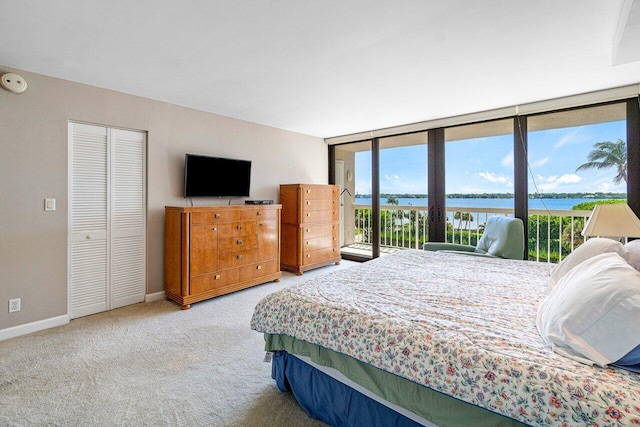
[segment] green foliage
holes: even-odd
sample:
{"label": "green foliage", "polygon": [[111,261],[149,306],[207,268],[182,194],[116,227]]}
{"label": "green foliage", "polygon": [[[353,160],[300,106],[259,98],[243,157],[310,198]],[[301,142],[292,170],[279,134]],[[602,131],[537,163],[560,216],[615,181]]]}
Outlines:
{"label": "green foliage", "polygon": [[618,199],[612,199],[610,200],[601,200],[579,203],[572,207],[572,210],[593,210],[596,204],[622,204],[627,202],[626,200]]}
{"label": "green foliage", "polygon": [[619,184],[627,181],[627,154],[626,143],[619,138],[615,143],[610,141],[598,142],[594,144],[594,148],[588,155],[587,162],[579,166],[575,171],[590,169],[600,169],[615,168],[617,173],[613,180],[614,184]]}
{"label": "green foliage", "polygon": [[[564,258],[584,242],[581,232],[585,224],[585,218],[581,217],[538,215],[533,215],[528,218],[527,248],[529,255],[529,259],[555,263]],[[414,210],[382,210],[380,218],[380,238],[382,246],[394,247],[419,248],[428,240],[426,221],[426,213]],[[484,225],[480,224],[478,230],[469,231],[467,227],[460,229],[459,222],[474,219],[467,217],[468,213],[460,213],[454,216],[453,224],[447,221],[446,228],[447,237],[445,241],[476,246],[484,230]],[[369,243],[371,238],[372,214],[372,209],[357,208],[356,213],[356,235],[362,235],[363,242]],[[624,200],[590,202],[574,206],[574,210],[591,210],[596,203],[624,203]]]}

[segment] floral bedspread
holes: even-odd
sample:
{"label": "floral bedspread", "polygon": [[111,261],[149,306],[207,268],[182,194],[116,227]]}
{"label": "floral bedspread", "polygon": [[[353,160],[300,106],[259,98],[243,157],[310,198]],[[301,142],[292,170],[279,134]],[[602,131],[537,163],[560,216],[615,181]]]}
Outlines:
{"label": "floral bedspread", "polygon": [[484,258],[454,254],[408,250],[384,256],[360,265],[327,274],[269,295],[256,306],[250,326],[257,331],[272,334],[284,334],[328,348],[467,402],[533,425],[568,425],[609,426],[640,424],[640,375],[615,368],[606,369],[584,365],[559,355],[546,348],[536,329],[535,322],[537,307],[547,292],[551,266],[545,263]]}

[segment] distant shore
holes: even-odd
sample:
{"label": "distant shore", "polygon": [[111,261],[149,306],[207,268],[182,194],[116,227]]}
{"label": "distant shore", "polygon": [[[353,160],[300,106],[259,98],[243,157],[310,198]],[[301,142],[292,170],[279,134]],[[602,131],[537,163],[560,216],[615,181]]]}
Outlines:
{"label": "distant shore", "polygon": [[[597,200],[608,199],[626,199],[626,193],[596,192],[588,193],[535,193],[529,194],[529,199],[593,199]],[[446,195],[447,198],[456,199],[514,199],[514,193],[476,193],[472,194],[452,193]],[[384,193],[379,195],[381,199],[393,198],[400,199],[427,199],[427,194],[394,194]],[[356,194],[354,198],[366,198],[371,199],[371,194]]]}

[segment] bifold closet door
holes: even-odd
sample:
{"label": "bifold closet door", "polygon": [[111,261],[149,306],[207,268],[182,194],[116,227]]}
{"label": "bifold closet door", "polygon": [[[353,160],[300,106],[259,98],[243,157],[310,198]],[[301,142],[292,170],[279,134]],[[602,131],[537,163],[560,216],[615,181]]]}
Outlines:
{"label": "bifold closet door", "polygon": [[69,127],[70,151],[69,276],[69,312],[71,319],[144,301],[146,257],[145,249],[146,209],[145,201],[146,175],[145,167],[146,151],[146,133],[70,122]]}

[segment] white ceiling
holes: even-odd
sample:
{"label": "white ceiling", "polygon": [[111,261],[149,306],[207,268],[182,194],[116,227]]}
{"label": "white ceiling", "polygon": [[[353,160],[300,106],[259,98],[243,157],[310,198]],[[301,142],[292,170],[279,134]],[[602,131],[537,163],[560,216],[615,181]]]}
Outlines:
{"label": "white ceiling", "polygon": [[329,137],[503,107],[631,84],[640,83],[640,0],[357,0],[235,0],[231,1],[119,0],[0,0],[0,61],[2,65],[110,89],[320,137]]}

